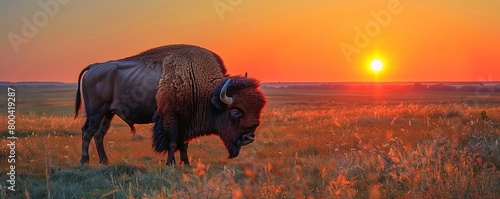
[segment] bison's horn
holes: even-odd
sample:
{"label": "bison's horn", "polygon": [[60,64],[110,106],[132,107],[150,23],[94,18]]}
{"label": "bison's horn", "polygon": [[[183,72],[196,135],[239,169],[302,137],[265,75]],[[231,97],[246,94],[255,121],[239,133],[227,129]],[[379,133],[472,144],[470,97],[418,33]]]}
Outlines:
{"label": "bison's horn", "polygon": [[247,72],[246,71],[244,77],[246,80],[247,76]]}
{"label": "bison's horn", "polygon": [[233,98],[232,97],[228,97],[227,94],[227,90],[229,83],[231,79],[228,79],[225,83],[220,93],[220,100],[227,105],[232,105],[233,101]]}

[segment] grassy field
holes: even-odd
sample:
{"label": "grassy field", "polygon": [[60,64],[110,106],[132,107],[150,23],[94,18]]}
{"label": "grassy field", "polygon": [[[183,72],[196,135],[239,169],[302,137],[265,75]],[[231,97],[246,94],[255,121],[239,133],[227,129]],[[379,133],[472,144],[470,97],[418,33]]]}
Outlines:
{"label": "grassy field", "polygon": [[[137,125],[138,133],[132,137],[127,125],[118,118],[114,119],[111,127],[105,138],[105,147],[111,164],[106,166],[100,165],[93,141],[90,150],[90,165],[82,167],[79,163],[81,152],[81,128],[85,118],[72,119],[75,87],[54,87],[30,88],[18,87],[17,92],[16,130],[19,138],[16,142],[16,193],[7,189],[8,150],[6,136],[7,122],[0,122],[0,171],[1,186],[0,198],[222,198],[500,198],[500,93],[457,92],[443,91],[411,91],[303,89],[263,89],[269,101],[263,113],[262,124],[256,133],[257,141],[244,147],[237,158],[228,160],[228,155],[221,141],[215,136],[199,138],[191,141],[189,152],[194,167],[165,167],[165,155],[155,153],[151,147],[151,125]],[[0,114],[0,121],[7,121],[6,108]],[[7,97],[3,94],[0,98],[3,108]]]}

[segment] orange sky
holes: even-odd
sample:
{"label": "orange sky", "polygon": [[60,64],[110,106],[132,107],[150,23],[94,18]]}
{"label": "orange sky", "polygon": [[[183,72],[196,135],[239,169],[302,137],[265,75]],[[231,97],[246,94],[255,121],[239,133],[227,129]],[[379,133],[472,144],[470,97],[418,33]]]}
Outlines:
{"label": "orange sky", "polygon": [[[0,1],[1,24],[0,59],[0,81],[51,81],[76,82],[78,73],[89,64],[127,57],[147,49],[167,44],[184,43],[199,45],[218,53],[224,60],[230,74],[241,74],[245,72],[265,82],[287,81],[302,82],[332,82],[375,81],[375,75],[369,71],[369,62],[376,58],[384,61],[384,68],[378,75],[378,81],[479,81],[483,79],[500,81],[500,0],[471,1],[467,0],[373,0],[259,1],[232,0],[188,1],[114,1],[39,0],[35,1]],[[26,23],[33,23],[36,31],[27,31]],[[355,50],[350,54],[345,52],[345,46]],[[46,1],[49,6],[41,6]]]}

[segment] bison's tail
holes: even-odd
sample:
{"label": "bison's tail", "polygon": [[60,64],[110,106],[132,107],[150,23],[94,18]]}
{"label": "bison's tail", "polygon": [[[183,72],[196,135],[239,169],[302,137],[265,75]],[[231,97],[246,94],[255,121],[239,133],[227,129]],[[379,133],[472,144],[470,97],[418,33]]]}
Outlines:
{"label": "bison's tail", "polygon": [[79,111],[81,107],[81,89],[80,91],[81,80],[84,73],[89,70],[90,66],[87,66],[87,67],[83,69],[79,75],[78,80],[78,82],[77,86],[78,86],[76,94],[75,106],[74,115],[74,119],[76,119],[78,115]]}
{"label": "bison's tail", "polygon": [[154,125],[153,128],[153,146],[152,146],[156,152],[166,152],[168,149],[168,140],[167,135],[164,131],[163,123],[163,119],[159,114],[155,114],[153,118]]}

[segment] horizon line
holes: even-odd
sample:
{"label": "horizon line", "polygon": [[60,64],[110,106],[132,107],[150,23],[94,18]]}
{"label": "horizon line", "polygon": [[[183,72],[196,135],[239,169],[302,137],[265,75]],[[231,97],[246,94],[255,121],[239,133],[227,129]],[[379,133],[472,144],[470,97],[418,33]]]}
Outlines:
{"label": "horizon line", "polygon": [[[293,83],[298,84],[327,83],[331,84],[332,83],[500,83],[500,80],[495,80],[493,81],[316,81],[318,82],[310,81],[263,81],[260,83],[267,84],[283,84],[287,83],[288,84]],[[20,81],[16,82],[10,81],[0,81],[0,84],[5,84],[12,83],[10,84],[29,83],[34,84],[38,83],[49,84],[76,84],[79,82],[69,82],[47,81]]]}

